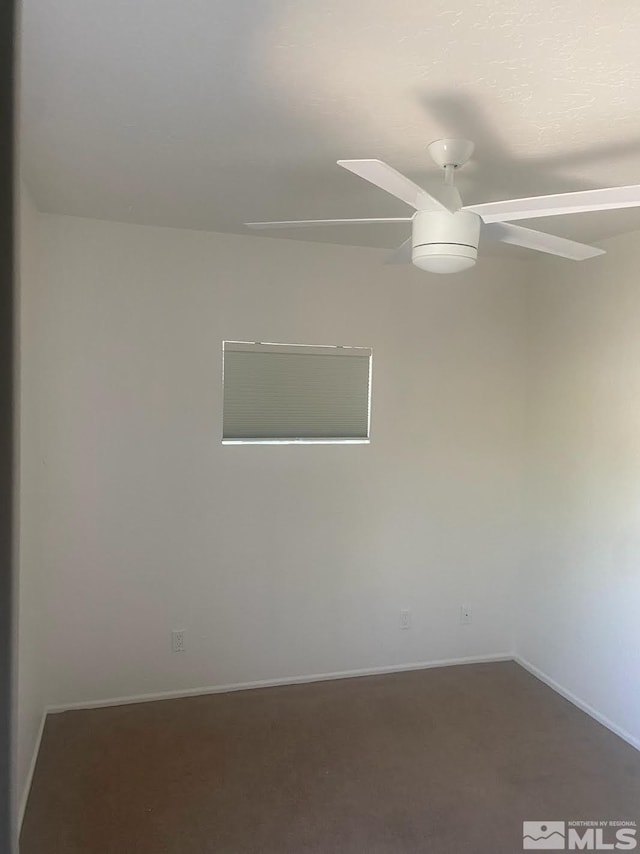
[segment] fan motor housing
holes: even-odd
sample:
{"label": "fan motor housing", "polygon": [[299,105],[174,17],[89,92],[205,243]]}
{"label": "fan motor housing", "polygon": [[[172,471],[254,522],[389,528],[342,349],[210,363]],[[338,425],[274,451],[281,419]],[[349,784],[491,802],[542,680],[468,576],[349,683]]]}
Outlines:
{"label": "fan motor housing", "polygon": [[459,272],[474,265],[476,260],[480,234],[481,219],[477,214],[461,210],[454,213],[444,212],[419,211],[414,215],[412,235],[412,261],[419,268],[438,273]]}

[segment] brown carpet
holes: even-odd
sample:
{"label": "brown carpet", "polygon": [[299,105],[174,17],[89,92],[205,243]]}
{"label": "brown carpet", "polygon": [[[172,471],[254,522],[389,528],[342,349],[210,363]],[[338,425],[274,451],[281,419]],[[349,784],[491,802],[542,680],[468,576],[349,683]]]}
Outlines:
{"label": "brown carpet", "polygon": [[522,851],[522,820],[633,819],[640,823],[640,754],[512,662],[447,668],[66,713],[48,717],[21,839],[21,854],[246,854],[429,852],[436,854],[512,854]]}

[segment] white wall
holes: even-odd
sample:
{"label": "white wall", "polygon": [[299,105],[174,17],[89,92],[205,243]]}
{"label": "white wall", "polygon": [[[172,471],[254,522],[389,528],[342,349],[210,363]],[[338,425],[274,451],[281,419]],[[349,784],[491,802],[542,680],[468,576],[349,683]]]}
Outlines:
{"label": "white wall", "polygon": [[20,284],[18,303],[18,337],[20,342],[18,366],[19,476],[19,493],[18,580],[17,587],[18,647],[16,728],[17,754],[14,780],[16,789],[15,803],[21,812],[22,800],[42,720],[45,701],[44,666],[41,628],[43,613],[43,582],[36,521],[41,516],[38,508],[39,474],[41,459],[38,436],[40,425],[38,402],[40,379],[37,375],[36,355],[40,312],[38,308],[40,272],[39,229],[39,215],[25,186],[21,184],[19,188],[19,237],[18,272]]}
{"label": "white wall", "polygon": [[[25,197],[22,212],[21,526],[19,779],[25,779],[42,707],[145,693],[459,657],[509,653],[513,650],[637,740],[640,736],[640,697],[632,675],[638,668],[640,584],[640,342],[636,331],[640,292],[636,285],[637,234],[608,241],[609,254],[586,264],[505,262],[484,257],[472,274],[441,278],[381,265],[385,253],[373,250],[155,228],[43,215]],[[372,445],[368,446],[221,446],[220,342],[226,338],[374,346]],[[188,650],[183,656],[170,653],[170,629],[186,629]],[[412,608],[412,631],[398,630],[399,610]],[[473,606],[473,625],[459,626],[459,606]],[[523,532],[523,499],[529,524]]]}
{"label": "white wall", "polygon": [[550,261],[541,264],[529,294],[530,344],[528,426],[529,441],[530,527],[529,556],[521,579],[518,648],[520,655],[640,743],[640,335],[639,234],[629,234],[602,243],[608,254],[581,265]]}
{"label": "white wall", "polygon": [[[40,501],[29,521],[46,582],[42,622],[46,651],[46,702],[61,704],[158,691],[484,654],[511,653],[514,569],[520,560],[524,391],[524,277],[530,265],[482,258],[474,272],[457,277],[429,277],[412,268],[383,267],[384,251],[154,228],[44,215],[41,219],[45,272],[33,314],[31,391],[38,402],[37,464]],[[372,440],[371,446],[221,446],[221,339],[372,345],[374,349]],[[170,651],[170,629],[186,629],[187,653]],[[399,610],[412,609],[413,628],[399,631]],[[460,627],[459,606],[473,606],[473,625]],[[28,426],[23,440],[33,452]]]}

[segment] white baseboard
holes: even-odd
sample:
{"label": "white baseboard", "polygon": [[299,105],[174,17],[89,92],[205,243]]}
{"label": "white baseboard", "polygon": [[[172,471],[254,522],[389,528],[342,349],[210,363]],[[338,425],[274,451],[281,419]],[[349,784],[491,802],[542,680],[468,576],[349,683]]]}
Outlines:
{"label": "white baseboard", "polygon": [[31,759],[19,805],[18,814],[18,833],[21,829],[31,787],[43,734],[48,710],[44,709],[42,715],[34,746]]}
{"label": "white baseboard", "polygon": [[468,664],[474,664],[513,660],[513,654],[510,652],[432,661],[425,661],[394,665],[388,665],[352,670],[297,676],[288,676],[271,679],[174,690],[96,700],[91,700],[65,704],[48,706],[46,711],[53,714],[66,711],[98,708],[196,696],[299,684],[361,677]]}
{"label": "white baseboard", "polygon": [[617,735],[639,751],[640,749],[640,740],[608,718],[599,712],[589,704],[562,686],[540,669],[518,655],[514,655],[513,660],[530,673],[580,709]]}

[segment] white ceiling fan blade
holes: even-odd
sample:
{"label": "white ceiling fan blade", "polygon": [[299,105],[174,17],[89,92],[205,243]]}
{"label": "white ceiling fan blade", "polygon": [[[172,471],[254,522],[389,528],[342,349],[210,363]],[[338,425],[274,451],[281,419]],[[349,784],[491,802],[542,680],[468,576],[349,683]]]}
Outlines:
{"label": "white ceiling fan blade", "polygon": [[450,211],[449,205],[443,203],[389,165],[377,159],[365,159],[363,160],[342,160],[336,161],[339,165],[410,205],[417,210],[434,211]]}
{"label": "white ceiling fan blade", "polygon": [[410,263],[412,260],[412,239],[410,236],[384,263],[387,265],[393,265]]}
{"label": "white ceiling fan blade", "polygon": [[462,209],[462,200],[457,188],[453,185],[448,185],[442,184],[433,190],[434,194],[441,203],[452,213]]}
{"label": "white ceiling fan blade", "polygon": [[507,223],[496,222],[483,225],[483,235],[502,242],[574,260],[584,260],[598,255],[605,254],[605,250],[542,232]]}
{"label": "white ceiling fan blade", "polygon": [[411,222],[412,217],[395,217],[393,218],[373,218],[351,219],[306,220],[298,221],[251,222],[244,224],[251,229],[289,228],[340,225],[358,224],[379,223]]}
{"label": "white ceiling fan blade", "polygon": [[486,223],[560,215],[640,206],[640,185],[590,190],[520,199],[500,201],[468,206],[462,209],[479,214]]}

